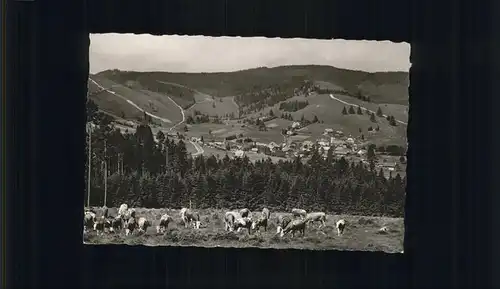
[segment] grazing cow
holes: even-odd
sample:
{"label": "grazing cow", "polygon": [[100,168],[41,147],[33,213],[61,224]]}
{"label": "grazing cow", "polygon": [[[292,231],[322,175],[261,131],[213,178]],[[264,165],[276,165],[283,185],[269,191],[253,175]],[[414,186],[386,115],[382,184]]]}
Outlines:
{"label": "grazing cow", "polygon": [[122,216],[120,215],[119,215],[115,217],[111,220],[111,224],[110,231],[112,232],[116,231],[119,232],[124,226],[124,221]]}
{"label": "grazing cow", "polygon": [[125,215],[128,210],[128,205],[124,203],[125,204],[121,204],[118,211],[118,215],[122,216]]}
{"label": "grazing cow", "polygon": [[266,217],[268,219],[270,219],[270,213],[269,209],[265,208],[263,208],[262,213],[262,215]]}
{"label": "grazing cow", "polygon": [[224,221],[225,225],[225,230],[228,231],[233,231],[234,229],[234,225],[236,220],[241,218],[241,216],[238,212],[230,211],[225,213]]}
{"label": "grazing cow", "polygon": [[125,231],[127,236],[134,231],[134,230],[137,226],[137,223],[134,217],[130,217],[126,223],[125,226],[126,230]]}
{"label": "grazing cow", "polygon": [[250,217],[242,217],[244,218],[239,218],[235,220],[234,225],[234,229],[236,229],[238,233],[239,232],[240,232],[242,228],[246,228],[247,229],[249,234],[251,234],[251,230],[252,222]]}
{"label": "grazing cow", "polygon": [[84,213],[84,232],[86,232],[91,228],[93,227],[96,220],[96,214],[93,212],[88,211]]}
{"label": "grazing cow", "polygon": [[338,231],[338,236],[342,235],[344,231],[345,227],[345,220],[342,219],[336,222],[337,233]]}
{"label": "grazing cow", "polygon": [[244,217],[249,217],[251,212],[250,211],[249,209],[245,208],[243,210],[242,208],[239,212],[239,214],[242,216],[240,217],[246,218]]}
{"label": "grazing cow", "polygon": [[320,222],[320,224],[318,228],[322,228],[321,227],[326,225],[326,214],[323,212],[315,212],[307,214],[306,219],[309,222]]}
{"label": "grazing cow", "polygon": [[305,219],[296,219],[289,223],[284,230],[281,230],[281,237],[290,232],[292,232],[292,237],[295,237],[295,232],[298,231],[302,233],[302,237],[303,235],[304,237],[307,220]]}
{"label": "grazing cow", "polygon": [[181,211],[181,217],[184,223],[186,228],[187,228],[188,224],[193,224],[193,226],[195,229],[199,229],[200,225],[201,225],[199,213],[197,212],[193,212],[193,211],[189,209],[183,208]]}
{"label": "grazing cow", "polygon": [[269,210],[266,208],[264,208],[261,214],[261,215],[256,221],[252,222],[252,230],[257,230],[261,227],[264,227],[265,231],[267,231],[268,219],[269,221],[270,214]]}
{"label": "grazing cow", "polygon": [[292,220],[289,216],[285,215],[279,215],[277,219],[277,230],[276,234],[278,234],[282,232],[284,228],[286,228],[288,225]]}
{"label": "grazing cow", "polygon": [[172,217],[167,214],[165,214],[161,216],[159,225],[156,227],[157,233],[164,233],[168,227],[169,223],[172,221]]}
{"label": "grazing cow", "polygon": [[109,228],[110,222],[110,221],[103,216],[101,217],[96,219],[95,223],[94,224],[94,229],[97,233],[98,236],[100,232],[102,234],[103,234],[105,228]]}
{"label": "grazing cow", "polygon": [[141,232],[145,233],[147,232],[147,228],[151,226],[151,224],[149,220],[148,220],[144,217],[140,217],[138,220],[137,225],[138,223],[138,231]]}
{"label": "grazing cow", "polygon": [[304,218],[306,217],[307,213],[305,210],[301,209],[293,208],[292,211],[291,211],[294,217],[299,217]]}

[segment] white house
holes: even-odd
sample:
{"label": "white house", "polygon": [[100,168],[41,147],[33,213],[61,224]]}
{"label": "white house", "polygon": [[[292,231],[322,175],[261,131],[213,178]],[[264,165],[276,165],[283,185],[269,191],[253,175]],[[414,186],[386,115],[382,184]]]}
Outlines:
{"label": "white house", "polygon": [[292,124],[292,128],[295,129],[300,127],[300,123],[298,122],[293,122]]}

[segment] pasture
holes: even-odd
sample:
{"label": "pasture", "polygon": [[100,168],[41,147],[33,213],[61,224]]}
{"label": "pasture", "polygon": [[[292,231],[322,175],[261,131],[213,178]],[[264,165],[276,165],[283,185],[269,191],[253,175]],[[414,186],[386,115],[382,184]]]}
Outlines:
{"label": "pasture", "polygon": [[227,97],[217,98],[214,100],[204,97],[201,99],[195,95],[195,98],[197,102],[186,112],[192,114],[195,110],[207,115],[211,116],[215,116],[224,117],[228,114],[233,114],[236,118],[238,115],[238,107],[234,101],[233,97]]}
{"label": "pasture", "polygon": [[[191,227],[185,228],[180,219],[178,209],[158,209],[136,208],[136,217],[145,217],[152,222],[152,226],[143,234],[135,232],[127,237],[123,232],[117,233],[108,233],[98,236],[92,231],[83,235],[83,241],[87,244],[119,244],[157,246],[185,246],[208,247],[233,247],[237,248],[250,247],[284,249],[346,250],[382,251],[390,253],[396,253],[403,250],[404,225],[403,219],[399,218],[373,217],[346,215],[327,215],[326,227],[318,229],[318,224],[309,224],[306,228],[305,237],[298,234],[294,237],[286,234],[282,239],[276,233],[276,221],[278,213],[272,211],[267,231],[262,230],[250,233],[245,229],[240,232],[225,232],[223,218],[226,211],[213,209],[199,210],[202,225],[198,231]],[[161,215],[166,213],[173,217],[173,221],[169,225],[165,234],[157,234],[156,227],[159,223]],[[343,236],[337,236],[334,223],[343,218],[346,222],[346,228]],[[380,234],[379,229],[386,225],[390,231]],[[110,213],[117,208],[110,209]],[[253,212],[254,216],[259,212]]]}
{"label": "pasture", "polygon": [[[148,112],[169,120],[173,123],[181,120],[182,116],[178,107],[167,97],[163,95],[149,91],[143,90],[135,90],[123,85],[114,82],[108,79],[98,76],[92,76],[92,79],[105,88],[112,88],[111,90],[134,103],[142,109]],[[92,98],[100,108],[104,109],[113,113],[120,117],[129,119],[129,113],[130,115],[143,117],[144,114],[136,108],[120,97],[107,92],[103,92],[92,97]],[[89,86],[96,86],[93,82],[89,80]],[[91,88],[91,90],[96,90],[96,88]]]}

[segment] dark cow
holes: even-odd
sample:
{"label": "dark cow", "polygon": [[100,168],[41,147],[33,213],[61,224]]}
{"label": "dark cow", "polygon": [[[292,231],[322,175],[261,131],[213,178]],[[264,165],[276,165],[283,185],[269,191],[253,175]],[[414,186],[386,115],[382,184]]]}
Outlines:
{"label": "dark cow", "polygon": [[345,220],[342,219],[336,222],[337,233],[338,231],[338,236],[342,235],[344,231],[345,227]]}
{"label": "dark cow", "polygon": [[197,212],[195,212],[189,209],[183,208],[181,211],[181,217],[184,223],[186,228],[187,228],[188,224],[193,224],[193,226],[195,229],[199,229],[201,224],[200,219],[199,213]]}
{"label": "dark cow", "polygon": [[133,232],[137,227],[137,223],[134,217],[130,217],[126,223],[125,226],[125,232],[127,236]]}

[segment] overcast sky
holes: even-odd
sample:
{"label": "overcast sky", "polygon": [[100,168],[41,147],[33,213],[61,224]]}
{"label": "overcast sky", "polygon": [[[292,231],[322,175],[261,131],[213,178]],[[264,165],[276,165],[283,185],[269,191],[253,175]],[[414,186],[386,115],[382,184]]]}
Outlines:
{"label": "overcast sky", "polygon": [[91,34],[90,39],[90,73],[95,73],[109,69],[140,71],[199,72],[218,72],[233,71],[264,66],[271,67],[286,65],[311,64],[328,65],[342,68],[372,72],[379,71],[408,71],[410,66],[409,58],[410,54],[410,43],[393,43],[389,41],[316,40],[308,39],[289,39],[254,37],[216,37],[194,36],[154,36],[146,34],[137,35],[133,34],[113,34]]}

